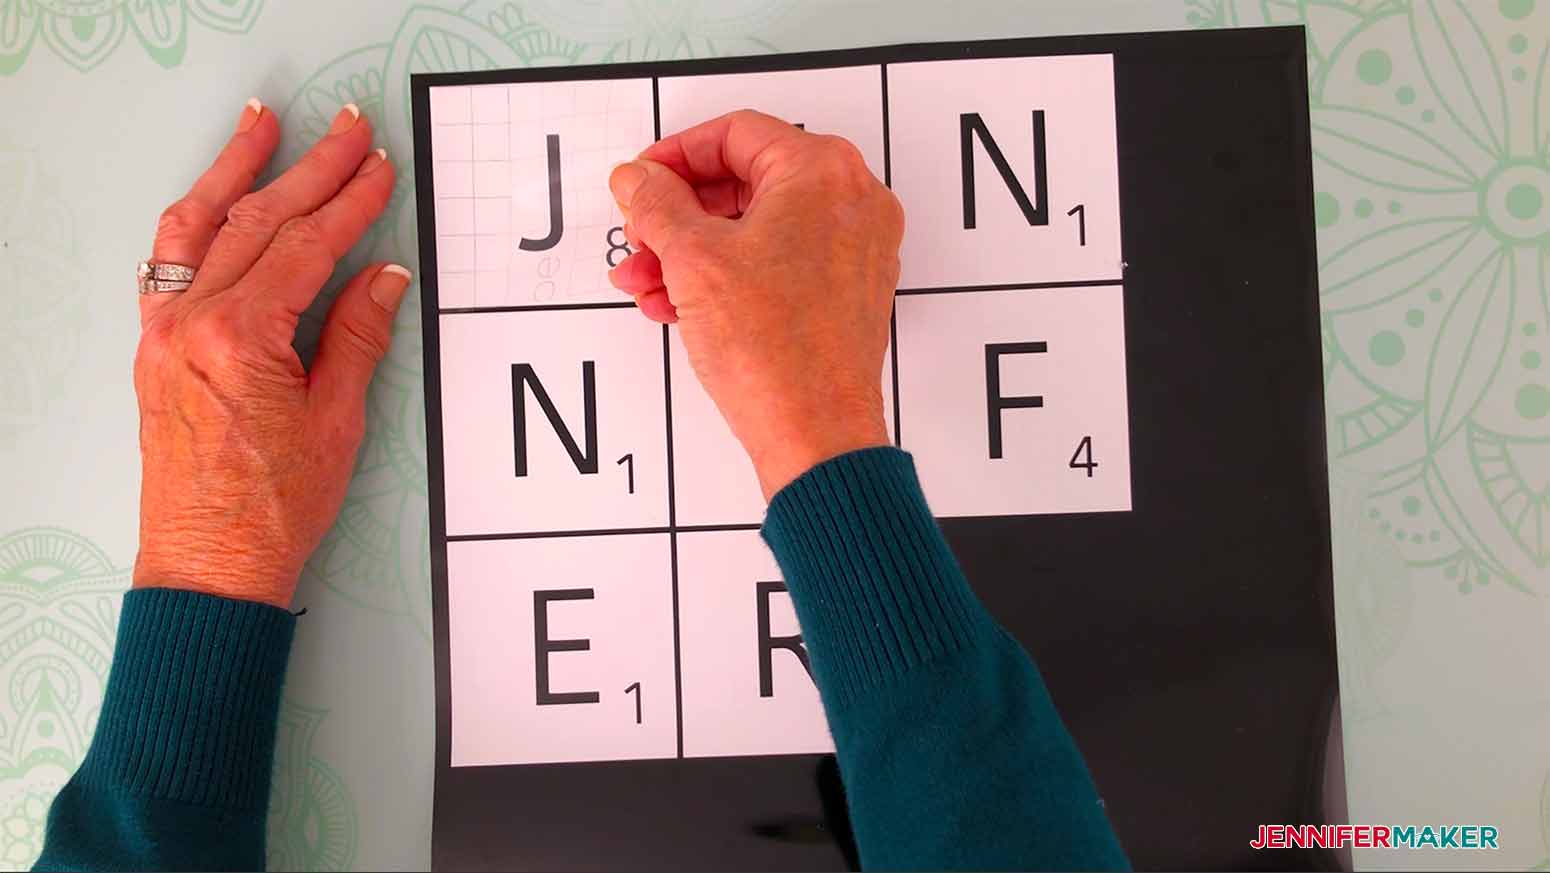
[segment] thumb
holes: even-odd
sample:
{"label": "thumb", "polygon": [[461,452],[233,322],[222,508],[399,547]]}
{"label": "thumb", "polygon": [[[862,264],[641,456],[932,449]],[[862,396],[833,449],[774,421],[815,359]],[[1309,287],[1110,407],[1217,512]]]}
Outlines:
{"label": "thumb", "polygon": [[711,217],[705,211],[698,196],[688,182],[667,166],[650,160],[638,159],[617,165],[610,175],[609,187],[637,238],[660,257],[664,257],[667,250],[679,236],[707,223]]}
{"label": "thumb", "polygon": [[387,353],[391,339],[393,321],[410,280],[410,272],[400,265],[375,263],[366,267],[353,278],[339,294],[329,310],[321,335],[311,375],[314,403],[328,410],[359,410],[376,367]]}

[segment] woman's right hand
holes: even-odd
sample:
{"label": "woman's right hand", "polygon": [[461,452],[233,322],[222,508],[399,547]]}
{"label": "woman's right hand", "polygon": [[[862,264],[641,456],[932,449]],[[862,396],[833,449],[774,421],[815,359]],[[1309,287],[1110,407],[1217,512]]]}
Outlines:
{"label": "woman's right hand", "polygon": [[661,140],[612,172],[609,185],[627,219],[625,232],[636,251],[610,272],[614,285],[634,295],[642,312],[657,321],[677,322],[695,373],[750,456],[767,500],[815,464],[852,450],[889,444],[880,387],[905,218],[897,198],[869,171],[856,147],[840,137],[812,134],[771,116],[747,110],[728,114]]}

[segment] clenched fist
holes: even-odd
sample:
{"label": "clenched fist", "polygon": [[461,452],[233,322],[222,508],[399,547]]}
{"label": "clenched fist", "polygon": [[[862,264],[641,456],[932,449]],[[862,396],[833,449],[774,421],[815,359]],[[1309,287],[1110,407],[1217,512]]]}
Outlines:
{"label": "clenched fist", "polygon": [[677,323],[695,373],[750,456],[767,499],[816,463],[855,449],[889,444],[880,387],[903,230],[903,211],[896,197],[871,174],[857,149],[843,138],[808,133],[776,117],[740,110],[666,138],[614,170],[609,185],[627,219],[625,233],[636,250],[609,273],[614,285],[634,295],[643,314],[658,321]]}

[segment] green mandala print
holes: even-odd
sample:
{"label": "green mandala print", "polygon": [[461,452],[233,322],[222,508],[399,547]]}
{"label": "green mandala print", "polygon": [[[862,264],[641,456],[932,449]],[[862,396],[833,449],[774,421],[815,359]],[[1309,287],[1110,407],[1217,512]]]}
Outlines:
{"label": "green mandala print", "polygon": [[776,51],[773,45],[748,35],[761,30],[791,6],[786,0],[614,0],[532,0],[527,4],[532,17],[548,28],[587,46],[585,63],[633,60],[662,60],[766,53]]}
{"label": "green mandala print", "polygon": [[[130,582],[130,569],[116,566],[103,551],[79,534],[55,528],[30,528],[0,538],[0,870],[27,870],[41,853],[48,808],[56,794],[80,764],[95,728],[110,668],[122,596]],[[338,777],[312,753],[313,737],[327,713],[283,701],[269,820],[270,870],[347,870],[355,859],[358,825],[354,800]]]}
{"label": "green mandala print", "polygon": [[1494,586],[1522,592],[1543,592],[1550,555],[1550,266],[1550,40],[1550,10],[1532,0],[1340,2],[1336,0],[1225,0],[1219,3],[1189,2],[1189,16],[1200,25],[1304,22],[1308,25],[1311,106],[1332,477],[1359,475],[1370,482],[1363,515],[1392,541],[1418,582],[1448,585],[1464,595]]}
{"label": "green mandala print", "polygon": [[112,54],[130,32],[154,62],[171,69],[184,59],[191,22],[229,33],[245,33],[250,30],[262,7],[262,0],[0,0],[0,75],[12,75],[22,68],[39,41],[59,57],[81,72],[91,70]]}
{"label": "green mandala print", "polygon": [[327,715],[325,710],[311,709],[286,701],[282,705],[276,743],[276,759],[268,822],[268,871],[336,871],[353,869],[360,831],[355,806],[344,784],[332,769],[311,754],[314,736]]}
{"label": "green mandala print", "polygon": [[88,321],[78,241],[71,206],[53,179],[46,174],[36,151],[13,148],[0,141],[0,290],[0,389],[0,448],[9,446],[18,434],[44,421],[50,402],[60,394],[79,356],[81,335]]}
{"label": "green mandala print", "polygon": [[[570,6],[475,0],[455,12],[429,7],[412,7],[399,22],[390,41],[347,52],[307,79],[284,110],[280,165],[294,161],[326,131],[333,117],[345,103],[355,102],[373,122],[379,139],[398,160],[399,183],[386,213],[335,276],[342,280],[373,259],[416,264],[416,221],[411,156],[409,75],[420,72],[491,69],[644,59],[719,51],[769,51],[769,44],[734,35],[739,27],[754,28],[786,2],[738,3],[712,14],[710,4],[682,3],[617,4],[601,11],[594,2],[578,4],[589,13],[560,13]],[[408,619],[428,643],[431,637],[428,505],[420,314],[417,283],[400,311],[389,356],[371,387],[367,437],[340,518],[308,565],[303,584],[324,586],[357,605]],[[595,43],[559,36],[537,17],[540,10],[560,23],[599,20],[615,14],[616,26],[586,33]],[[304,321],[300,342],[304,348],[314,341],[331,294],[326,295]]]}
{"label": "green mandala print", "polygon": [[0,538],[0,715],[0,869],[27,870],[41,851],[48,805],[81,761],[94,729],[111,660],[121,594],[129,583],[128,571],[116,568],[101,550],[73,532],[35,527]]}
{"label": "green mandala print", "polygon": [[1334,572],[1339,584],[1335,585],[1337,636],[1341,643],[1341,717],[1348,726],[1384,715],[1387,709],[1376,674],[1395,655],[1410,625],[1415,594],[1410,571],[1396,541],[1363,511],[1375,477],[1349,474],[1331,478],[1331,525]]}
{"label": "green mandala print", "polygon": [[1550,870],[1550,773],[1547,773],[1541,792],[1540,803],[1540,816],[1541,838],[1547,853],[1547,857],[1532,869],[1537,870]]}

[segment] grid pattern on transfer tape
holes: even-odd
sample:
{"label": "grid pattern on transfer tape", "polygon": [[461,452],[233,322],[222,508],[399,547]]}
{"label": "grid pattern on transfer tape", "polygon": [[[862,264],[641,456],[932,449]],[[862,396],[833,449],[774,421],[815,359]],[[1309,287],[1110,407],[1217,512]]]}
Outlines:
{"label": "grid pattern on transfer tape", "polygon": [[[678,329],[649,324],[605,279],[619,254],[619,215],[605,186],[611,164],[631,157],[660,134],[747,104],[767,106],[814,132],[843,134],[901,199],[909,216],[890,347],[878,379],[899,446],[912,452],[933,510],[944,517],[1126,511],[1130,501],[1112,58],[1100,55],[886,63],[838,68],[431,88],[439,292],[440,401],[446,536],[432,546],[447,555],[452,766],[815,752],[831,747],[789,595],[757,531],[765,506],[745,454],[693,376]],[[505,147],[506,172],[480,166]]]}

